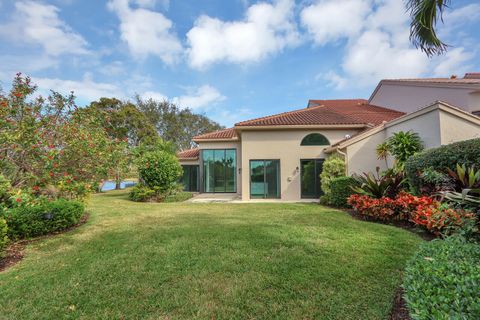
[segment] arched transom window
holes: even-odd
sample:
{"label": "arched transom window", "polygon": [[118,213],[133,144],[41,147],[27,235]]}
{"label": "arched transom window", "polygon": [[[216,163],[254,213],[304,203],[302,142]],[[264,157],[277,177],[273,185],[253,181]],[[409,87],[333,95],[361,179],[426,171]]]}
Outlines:
{"label": "arched transom window", "polygon": [[301,146],[317,146],[330,145],[330,143],[328,139],[323,135],[318,133],[313,133],[304,137],[301,142]]}

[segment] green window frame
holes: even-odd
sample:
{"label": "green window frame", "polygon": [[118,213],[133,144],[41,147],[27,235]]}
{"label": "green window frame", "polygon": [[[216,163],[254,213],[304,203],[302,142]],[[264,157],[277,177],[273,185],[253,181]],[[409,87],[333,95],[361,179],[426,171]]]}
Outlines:
{"label": "green window frame", "polygon": [[319,133],[311,133],[313,134],[309,134],[303,138],[301,142],[301,146],[321,146],[330,145],[330,143],[328,139],[323,135]]}

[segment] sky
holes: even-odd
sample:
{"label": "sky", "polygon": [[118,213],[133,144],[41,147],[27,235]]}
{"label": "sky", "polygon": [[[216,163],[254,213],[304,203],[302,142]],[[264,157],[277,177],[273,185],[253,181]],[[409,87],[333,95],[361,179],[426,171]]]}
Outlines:
{"label": "sky", "polygon": [[115,97],[126,100],[131,99],[137,94],[144,98],[166,99],[184,108],[188,107],[226,126],[242,120],[306,107],[308,99],[368,98],[378,82],[385,78],[426,77],[448,77],[453,74],[460,76],[469,71],[480,71],[480,1],[454,0],[444,14],[444,24],[439,24],[439,35],[450,47],[445,55],[429,58],[409,43],[409,18],[402,0],[227,0],[0,0],[0,85],[7,91],[16,72],[31,76],[42,94],[48,94],[50,89],[66,94],[73,90],[80,106],[103,97]]}

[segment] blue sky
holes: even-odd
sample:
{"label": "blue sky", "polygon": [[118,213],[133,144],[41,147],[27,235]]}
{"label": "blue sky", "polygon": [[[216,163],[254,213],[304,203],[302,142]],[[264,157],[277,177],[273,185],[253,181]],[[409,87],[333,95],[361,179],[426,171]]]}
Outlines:
{"label": "blue sky", "polygon": [[264,1],[242,0],[122,0],[99,1],[86,0],[0,0],[0,84],[7,89],[15,73],[20,72],[31,76],[43,93],[51,89],[65,93],[74,90],[79,106],[103,96],[114,96],[124,99],[132,98],[136,93],[145,98],[165,99],[207,115],[227,127],[240,120],[306,107],[307,99],[344,98],[367,98],[380,79],[387,78],[463,75],[466,71],[480,71],[480,53],[480,2],[455,0],[445,14],[445,25],[440,27],[440,35],[451,47],[446,55],[430,59],[409,44],[409,21],[401,0],[280,0]]}

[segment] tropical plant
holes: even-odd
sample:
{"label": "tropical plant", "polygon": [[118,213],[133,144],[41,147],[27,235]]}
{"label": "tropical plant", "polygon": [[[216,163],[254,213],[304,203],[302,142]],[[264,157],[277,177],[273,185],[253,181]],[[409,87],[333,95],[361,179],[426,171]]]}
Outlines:
{"label": "tropical plant", "polygon": [[410,13],[411,18],[410,31],[410,41],[418,48],[419,48],[429,56],[442,54],[446,51],[448,46],[439,39],[436,32],[436,25],[438,20],[444,21],[442,17],[444,9],[448,7],[450,0],[407,0],[407,9]]}
{"label": "tropical plant", "polygon": [[480,169],[476,170],[474,165],[467,168],[464,163],[461,166],[457,163],[455,172],[449,168],[447,168],[448,173],[454,180],[454,181],[460,189],[470,189],[480,187]]}
{"label": "tropical plant", "polygon": [[403,171],[404,165],[408,158],[423,150],[423,143],[420,137],[417,133],[410,131],[406,132],[400,131],[393,134],[386,142],[388,146],[388,150],[392,155],[396,161],[395,165],[398,171]]}
{"label": "tropical plant", "polygon": [[405,181],[403,173],[394,171],[392,168],[382,173],[381,174],[380,169],[378,166],[376,169],[376,174],[371,172],[367,173],[363,173],[363,175],[355,175],[351,176],[361,185],[359,187],[357,186],[352,187],[352,190],[359,194],[367,195],[376,198],[381,198],[385,196],[393,198],[400,192]]}
{"label": "tropical plant", "polygon": [[384,160],[385,162],[386,168],[388,168],[388,156],[390,153],[390,147],[388,143],[389,142],[384,142],[378,145],[377,144],[376,150],[377,158],[380,160]]}

